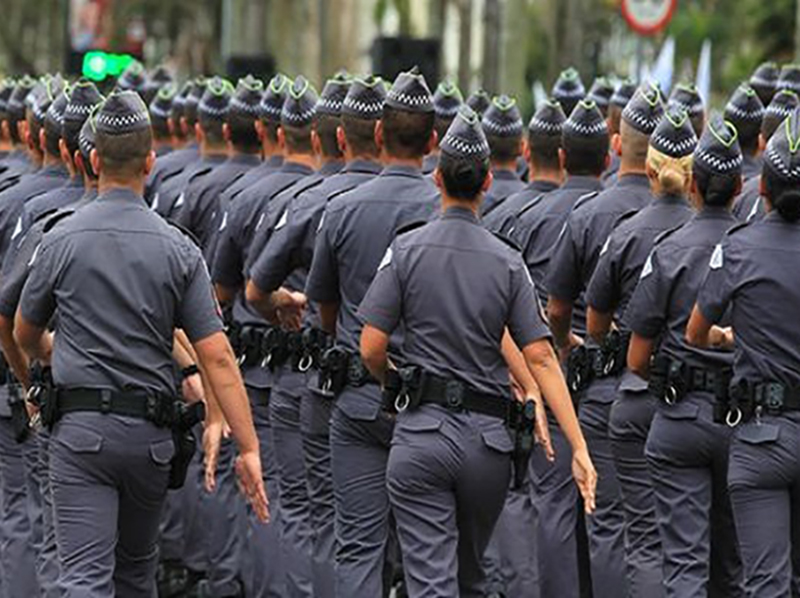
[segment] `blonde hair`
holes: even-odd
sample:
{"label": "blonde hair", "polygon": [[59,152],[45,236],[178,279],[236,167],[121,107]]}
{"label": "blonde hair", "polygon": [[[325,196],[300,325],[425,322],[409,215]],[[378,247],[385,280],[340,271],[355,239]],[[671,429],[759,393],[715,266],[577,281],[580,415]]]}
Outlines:
{"label": "blonde hair", "polygon": [[653,190],[656,195],[670,194],[675,195],[683,195],[688,192],[692,177],[693,153],[680,158],[675,158],[662,153],[650,146],[647,153],[647,168],[654,173]]}

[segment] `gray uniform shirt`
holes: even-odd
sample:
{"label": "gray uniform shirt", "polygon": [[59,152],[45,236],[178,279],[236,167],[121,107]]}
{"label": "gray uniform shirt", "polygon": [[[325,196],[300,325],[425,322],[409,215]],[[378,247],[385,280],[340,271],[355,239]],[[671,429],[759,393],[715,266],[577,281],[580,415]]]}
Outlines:
{"label": "gray uniform shirt", "polygon": [[377,274],[360,307],[359,314],[366,323],[390,335],[402,321],[404,330],[403,355],[406,361],[439,376],[457,379],[478,392],[510,397],[508,370],[501,351],[501,342],[506,326],[518,346],[525,347],[537,340],[549,337],[549,331],[539,306],[534,286],[519,252],[484,229],[471,211],[461,208],[450,208],[441,218],[423,227],[401,235],[391,245],[380,263]]}
{"label": "gray uniform shirt", "polygon": [[493,169],[493,181],[491,186],[487,192],[481,206],[480,213],[484,217],[499,206],[509,197],[520,191],[525,187],[525,183],[520,179],[516,171],[501,169]]}
{"label": "gray uniform shirt", "polygon": [[508,236],[509,230],[513,225],[518,213],[532,201],[537,198],[558,188],[557,184],[546,181],[536,180],[529,183],[520,190],[509,197],[481,218],[485,227],[493,232]]}
{"label": "gray uniform shirt", "polygon": [[58,309],[52,364],[54,381],[61,387],[72,388],[142,389],[173,394],[176,384],[172,359],[173,333],[175,328],[183,328],[191,341],[195,342],[222,330],[222,322],[200,250],[180,231],[170,226],[148,209],[143,198],[128,190],[116,189],[103,194],[45,237],[31,259],[32,268],[21,297],[22,316],[35,326],[45,327]]}

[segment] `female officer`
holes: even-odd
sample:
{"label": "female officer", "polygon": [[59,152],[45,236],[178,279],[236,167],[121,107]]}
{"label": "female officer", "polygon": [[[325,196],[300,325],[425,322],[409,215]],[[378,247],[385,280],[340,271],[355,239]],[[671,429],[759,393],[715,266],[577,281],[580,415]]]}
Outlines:
{"label": "female officer", "polygon": [[480,560],[504,503],[510,479],[512,442],[504,421],[512,403],[507,368],[500,342],[507,329],[522,354],[572,447],[574,476],[590,511],[594,508],[595,475],[531,280],[520,254],[480,225],[477,215],[481,198],[491,182],[488,145],[476,114],[466,107],[461,110],[442,141],[440,161],[434,177],[442,193],[443,217],[397,238],[387,252],[359,311],[366,324],[361,339],[361,358],[374,376],[383,383],[387,378],[387,348],[391,333],[402,325],[404,332],[403,356],[408,366],[399,371],[405,384],[396,404],[399,410],[388,466],[389,493],[397,524],[409,597],[483,596]]}
{"label": "female officer", "polygon": [[[690,347],[683,337],[697,293],[704,279],[709,258],[726,231],[737,223],[729,208],[741,188],[743,159],[735,126],[716,118],[710,123],[693,155],[692,199],[700,211],[687,224],[658,238],[626,311],[626,319],[632,333],[628,355],[628,369],[649,380],[651,393],[661,401],[652,423],[646,447],[656,501],[656,510],[664,558],[664,584],[668,598],[704,598],[708,596],[742,597],[740,561],[727,489],[728,449],[731,428],[715,421],[715,403],[730,378],[733,351]],[[719,328],[714,334],[721,341],[726,337]],[[658,351],[652,368],[651,356]]]}
{"label": "female officer", "polygon": [[800,299],[800,278],[796,275],[800,244],[800,115],[795,111],[778,129],[767,146],[762,174],[762,190],[769,212],[765,219],[731,229],[712,254],[707,277],[701,288],[686,332],[689,343],[705,348],[713,341],[712,326],[722,321],[729,309],[737,340],[728,417],[735,423],[741,415],[743,421],[731,439],[728,484],[744,568],[746,595],[767,598],[797,596],[800,589],[800,354],[800,321],[796,315]]}
{"label": "female officer", "polygon": [[[687,115],[679,109],[668,110],[650,137],[646,166],[655,200],[630,218],[623,216],[601,251],[597,266],[587,287],[588,331],[601,349],[594,366],[610,371],[627,354],[628,324],[626,308],[641,273],[651,267],[645,263],[655,239],[660,233],[684,224],[693,214],[688,198],[691,182],[692,154],[698,141]],[[647,382],[627,370],[621,377],[618,396],[610,408],[609,435],[625,511],[626,555],[630,593],[632,597],[656,598],[663,595],[661,546],[656,521],[655,506],[644,448],[655,406],[655,399],[647,393]],[[615,316],[618,329],[609,335]]]}

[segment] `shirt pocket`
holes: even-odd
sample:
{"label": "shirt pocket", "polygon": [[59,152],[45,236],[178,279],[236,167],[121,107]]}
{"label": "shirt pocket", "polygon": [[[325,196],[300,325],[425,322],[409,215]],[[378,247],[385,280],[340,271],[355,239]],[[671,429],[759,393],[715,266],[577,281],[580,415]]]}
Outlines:
{"label": "shirt pocket", "polygon": [[81,454],[91,454],[100,452],[103,445],[103,439],[102,435],[90,429],[79,426],[61,424],[56,438],[58,442],[74,453]]}
{"label": "shirt pocket", "polygon": [[158,441],[151,442],[149,446],[149,454],[151,459],[156,465],[165,466],[170,464],[175,454],[175,445],[172,437]]}
{"label": "shirt pocket", "polygon": [[442,425],[442,417],[425,412],[419,411],[401,414],[398,418],[396,424],[397,429],[410,432],[429,432],[438,431]]}
{"label": "shirt pocket", "polygon": [[690,403],[680,402],[673,405],[665,405],[660,411],[661,414],[668,419],[673,420],[696,420],[700,409],[699,405]]}

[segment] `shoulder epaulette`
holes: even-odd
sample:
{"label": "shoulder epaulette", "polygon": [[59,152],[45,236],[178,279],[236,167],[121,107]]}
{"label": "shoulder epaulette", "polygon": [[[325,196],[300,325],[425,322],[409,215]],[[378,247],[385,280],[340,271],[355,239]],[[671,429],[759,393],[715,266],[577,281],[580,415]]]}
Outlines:
{"label": "shoulder epaulette", "polygon": [[402,235],[422,227],[429,223],[423,219],[418,221],[414,221],[404,225],[400,226],[396,231],[395,236],[398,237]]}
{"label": "shoulder epaulette", "polygon": [[624,213],[619,217],[617,219],[614,223],[613,228],[617,228],[621,224],[626,221],[630,219],[634,216],[639,213],[639,210],[631,210]]}
{"label": "shoulder epaulette", "polygon": [[510,247],[517,252],[521,252],[522,250],[519,244],[511,238],[499,232],[491,231],[494,236],[506,245]]}
{"label": "shoulder epaulette", "polygon": [[337,191],[331,194],[326,197],[326,204],[337,198],[356,189],[359,186],[354,185]]}
{"label": "shoulder epaulette", "polygon": [[519,218],[520,217],[538,204],[546,194],[542,193],[531,200],[527,203],[516,213],[515,218]]}
{"label": "shoulder epaulette", "polygon": [[53,229],[57,224],[66,218],[74,214],[77,210],[69,208],[58,210],[48,212],[39,217],[34,223],[43,222],[42,229],[44,233],[46,233]]}
{"label": "shoulder epaulette", "polygon": [[754,221],[746,221],[744,222],[740,222],[734,225],[729,229],[727,230],[726,235],[731,235],[738,231],[743,229],[749,226]]}
{"label": "shoulder epaulette", "polygon": [[168,225],[182,233],[185,236],[195,245],[199,248],[201,248],[201,245],[198,239],[193,232],[183,226],[175,221],[170,219],[165,219]]}
{"label": "shoulder epaulette", "polygon": [[600,191],[594,191],[581,196],[580,196],[573,208],[573,211],[581,207],[600,194]]}
{"label": "shoulder epaulette", "polygon": [[686,223],[673,227],[658,234],[654,242],[654,245],[657,245],[666,239],[674,233],[684,227]]}
{"label": "shoulder epaulette", "polygon": [[292,199],[296,199],[299,195],[317,187],[321,185],[325,180],[324,178],[320,178],[310,183],[312,184],[307,184],[302,186],[292,194]]}

